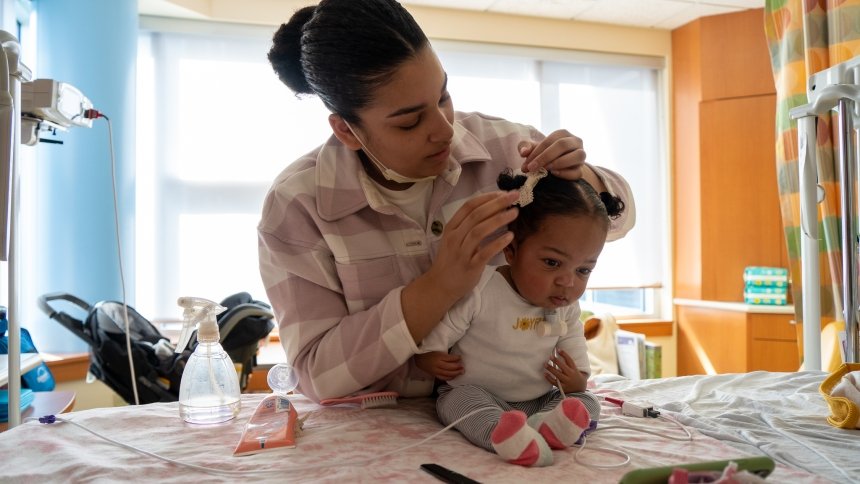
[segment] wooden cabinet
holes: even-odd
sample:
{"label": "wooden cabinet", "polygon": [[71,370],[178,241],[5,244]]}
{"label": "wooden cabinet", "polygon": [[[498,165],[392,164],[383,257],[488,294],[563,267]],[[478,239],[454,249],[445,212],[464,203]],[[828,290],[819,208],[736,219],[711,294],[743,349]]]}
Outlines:
{"label": "wooden cabinet", "polygon": [[677,370],[679,375],[733,373],[747,372],[756,370],[796,372],[800,366],[793,315],[793,308],[789,306],[778,307],[756,306],[737,303],[712,302],[696,300],[676,300],[678,327]]}
{"label": "wooden cabinet", "polygon": [[775,91],[763,24],[763,9],[701,18],[672,31],[673,50],[674,180],[674,284],[676,297],[693,299],[734,302],[743,301],[743,268],[754,265],[788,267],[779,203],[775,149]]}
{"label": "wooden cabinet", "polygon": [[743,271],[746,266],[789,267],[781,216],[777,180],[775,136],[776,98],[771,64],[764,31],[764,9],[701,18],[672,31],[674,232],[673,295],[687,302],[675,304],[677,324],[677,375],[712,373],[743,372],[755,370],[796,371],[799,367],[795,328],[790,323],[794,316],[791,307],[774,308],[743,305]]}

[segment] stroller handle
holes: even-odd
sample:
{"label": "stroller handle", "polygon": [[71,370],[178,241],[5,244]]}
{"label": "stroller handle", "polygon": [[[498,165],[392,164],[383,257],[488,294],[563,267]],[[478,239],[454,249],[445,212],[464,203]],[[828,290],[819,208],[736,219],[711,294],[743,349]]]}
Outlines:
{"label": "stroller handle", "polygon": [[89,344],[92,344],[92,339],[84,330],[82,321],[74,318],[63,311],[59,311],[50,306],[49,301],[60,300],[71,302],[87,312],[92,311],[92,306],[78,297],[65,292],[58,292],[54,293],[49,293],[38,297],[37,302],[40,309],[47,315],[61,324]]}

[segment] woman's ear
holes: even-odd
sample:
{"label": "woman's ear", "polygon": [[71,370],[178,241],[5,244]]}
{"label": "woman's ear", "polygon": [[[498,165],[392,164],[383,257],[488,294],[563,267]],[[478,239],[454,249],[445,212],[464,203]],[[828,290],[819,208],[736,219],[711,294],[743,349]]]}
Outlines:
{"label": "woman's ear", "polygon": [[329,122],[335,136],[348,148],[355,151],[361,149],[361,143],[352,131],[346,121],[339,114],[330,114],[329,118]]}

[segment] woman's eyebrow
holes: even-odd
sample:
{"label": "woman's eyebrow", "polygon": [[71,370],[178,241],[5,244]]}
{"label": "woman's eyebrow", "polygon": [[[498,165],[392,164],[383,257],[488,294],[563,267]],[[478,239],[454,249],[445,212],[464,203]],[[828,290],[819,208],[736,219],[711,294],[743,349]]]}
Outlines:
{"label": "woman's eyebrow", "polygon": [[[404,115],[409,114],[423,110],[427,105],[422,103],[417,105],[410,106],[398,109],[387,116],[387,118],[390,118]],[[445,72],[445,78],[440,93],[444,94],[447,89],[448,76]]]}

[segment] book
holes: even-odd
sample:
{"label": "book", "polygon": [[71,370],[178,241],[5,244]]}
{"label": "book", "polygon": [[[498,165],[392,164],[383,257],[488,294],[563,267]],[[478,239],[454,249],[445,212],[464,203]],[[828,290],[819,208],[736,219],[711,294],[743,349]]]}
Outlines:
{"label": "book", "polygon": [[662,377],[662,345],[653,342],[647,341],[645,343],[645,378],[649,379]]}
{"label": "book", "polygon": [[617,330],[615,336],[616,348],[618,359],[619,374],[632,380],[638,380],[645,377],[646,364],[645,357],[645,336],[641,334],[623,330]]}

